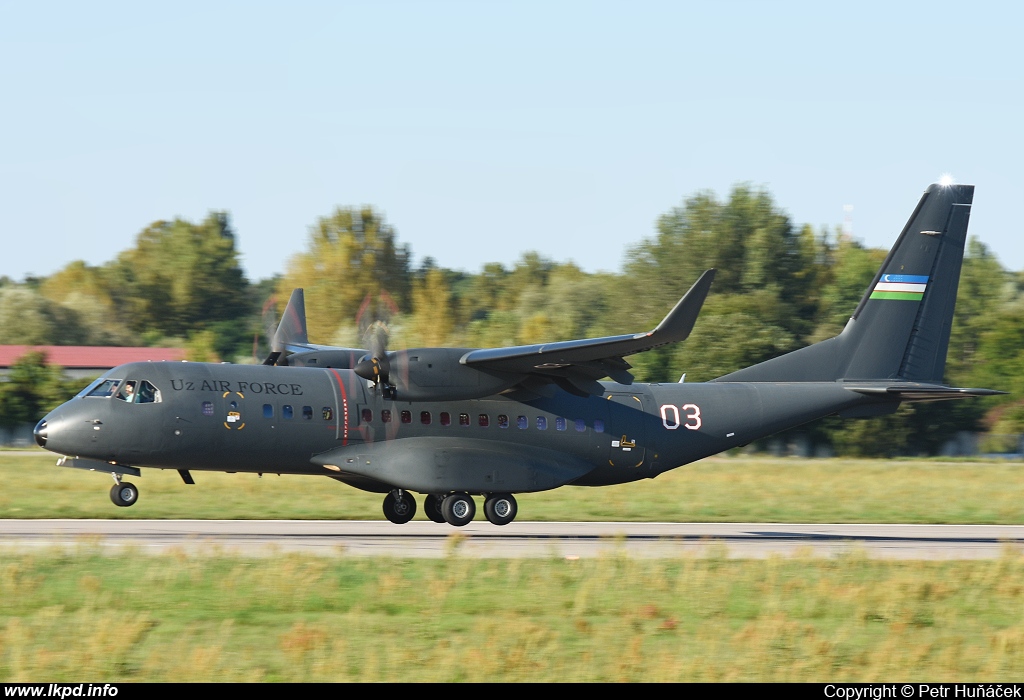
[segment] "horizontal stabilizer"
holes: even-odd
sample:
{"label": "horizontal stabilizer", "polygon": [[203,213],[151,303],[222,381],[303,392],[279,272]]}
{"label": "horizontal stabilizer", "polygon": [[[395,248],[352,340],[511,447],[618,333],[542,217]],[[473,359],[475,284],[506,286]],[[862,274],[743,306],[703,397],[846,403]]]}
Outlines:
{"label": "horizontal stabilizer", "polygon": [[844,385],[846,389],[869,396],[886,397],[896,399],[900,401],[919,402],[999,395],[1007,393],[1002,391],[982,388],[961,388],[930,384],[908,383],[859,383]]}

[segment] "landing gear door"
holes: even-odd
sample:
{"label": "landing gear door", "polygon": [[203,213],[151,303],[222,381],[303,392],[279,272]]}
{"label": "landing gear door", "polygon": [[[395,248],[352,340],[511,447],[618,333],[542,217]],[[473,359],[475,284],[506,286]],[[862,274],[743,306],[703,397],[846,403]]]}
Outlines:
{"label": "landing gear door", "polygon": [[609,394],[608,399],[608,421],[607,432],[610,439],[609,462],[612,466],[632,468],[638,468],[644,465],[646,456],[646,437],[644,429],[644,414],[641,396],[632,394]]}

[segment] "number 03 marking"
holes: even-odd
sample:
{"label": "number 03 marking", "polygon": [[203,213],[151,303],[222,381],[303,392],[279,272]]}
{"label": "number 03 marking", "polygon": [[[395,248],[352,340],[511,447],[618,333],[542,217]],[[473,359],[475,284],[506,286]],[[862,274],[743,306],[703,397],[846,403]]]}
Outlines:
{"label": "number 03 marking", "polygon": [[[673,430],[677,429],[681,426],[690,430],[698,430],[702,424],[700,409],[696,404],[686,404],[680,407],[666,404],[667,405],[661,405],[660,409],[663,425],[668,430]],[[685,423],[681,423],[681,414],[681,410],[686,419]]]}

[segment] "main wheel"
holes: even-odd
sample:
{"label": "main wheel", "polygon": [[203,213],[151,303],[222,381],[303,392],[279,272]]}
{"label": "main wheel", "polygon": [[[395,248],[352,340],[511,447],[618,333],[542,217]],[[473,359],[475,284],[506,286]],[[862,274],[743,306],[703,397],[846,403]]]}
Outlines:
{"label": "main wheel", "polygon": [[429,494],[424,499],[424,514],[432,521],[436,523],[444,523],[446,521],[441,509],[443,499],[439,496],[433,494]]}
{"label": "main wheel", "polygon": [[513,521],[517,514],[518,508],[515,498],[510,494],[492,494],[485,500],[484,507],[484,512],[488,521],[496,525],[505,525]]}
{"label": "main wheel", "polygon": [[110,497],[112,502],[119,507],[127,507],[132,505],[137,501],[139,493],[135,485],[128,482],[123,482],[116,484],[110,489]]}
{"label": "main wheel", "polygon": [[442,503],[442,513],[446,522],[454,526],[461,527],[471,522],[475,514],[475,503],[471,496],[465,493],[453,493],[446,497]]}
{"label": "main wheel", "polygon": [[415,514],[416,510],[416,504],[415,499],[406,491],[397,492],[401,495],[396,495],[396,491],[391,491],[385,497],[383,504],[383,511],[386,518],[390,521],[396,524],[403,524],[409,522]]}

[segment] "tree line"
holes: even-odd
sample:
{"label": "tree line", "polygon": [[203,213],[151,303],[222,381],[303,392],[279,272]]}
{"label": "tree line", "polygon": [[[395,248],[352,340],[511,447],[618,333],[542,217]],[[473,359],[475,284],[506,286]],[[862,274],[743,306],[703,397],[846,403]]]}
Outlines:
{"label": "tree line", "polygon": [[[710,192],[695,193],[659,217],[654,235],[625,250],[622,273],[587,273],[570,262],[555,262],[536,252],[525,252],[514,264],[488,263],[475,273],[441,267],[429,256],[418,262],[383,214],[371,207],[340,207],[311,225],[306,248],[288,261],[281,276],[249,281],[240,265],[235,233],[225,212],[214,212],[198,224],[183,220],[157,221],[138,234],[134,246],[100,267],[75,261],[49,277],[0,281],[0,322],[7,344],[173,345],[185,347],[192,360],[250,362],[262,360],[279,314],[294,287],[305,287],[310,339],[317,343],[366,347],[366,330],[378,320],[387,324],[390,348],[448,345],[470,347],[502,346],[626,333],[653,328],[705,268],[716,267],[717,278],[693,333],[686,342],[630,357],[638,381],[704,381],[840,333],[886,254],[834,230],[794,224],[766,190],[739,183],[723,199]],[[1010,391],[1006,398],[904,406],[894,416],[857,420],[830,419],[800,430],[804,436],[841,454],[934,454],[955,431],[984,431],[993,436],[1024,433],[1024,308],[1024,277],[1003,267],[983,243],[972,237],[966,251],[946,370],[947,382],[960,386],[983,386]],[[26,407],[6,398],[33,381],[50,382],[50,392],[35,410],[40,413],[61,400],[69,388],[55,390],[36,357],[18,380],[13,374],[0,384],[0,423],[23,421]]]}

